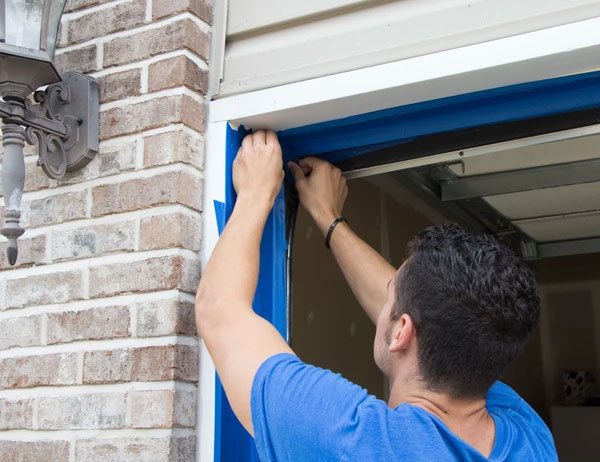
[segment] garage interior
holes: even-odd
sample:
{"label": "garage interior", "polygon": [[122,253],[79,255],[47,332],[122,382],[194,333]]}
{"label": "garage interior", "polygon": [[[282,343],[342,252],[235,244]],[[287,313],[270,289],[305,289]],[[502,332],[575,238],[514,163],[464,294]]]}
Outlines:
{"label": "garage interior", "polygon": [[[541,319],[523,354],[507,371],[502,380],[514,388],[541,416],[552,430],[561,462],[595,460],[600,450],[600,388],[596,381],[600,373],[600,135],[589,134],[539,143],[512,144],[510,148],[488,149],[483,154],[465,157],[456,162],[428,165],[350,180],[348,198],[343,212],[353,230],[396,267],[402,264],[407,243],[415,233],[428,226],[446,221],[456,222],[475,232],[493,233],[519,252],[536,273],[542,305]],[[371,351],[375,328],[355,300],[330,252],[323,246],[323,238],[307,213],[299,207],[293,246],[291,341],[295,351],[306,362],[332,370],[361,385],[378,398],[385,399],[387,391],[384,379],[374,363]],[[585,377],[580,391],[565,394],[564,376],[569,372],[578,372]]]}

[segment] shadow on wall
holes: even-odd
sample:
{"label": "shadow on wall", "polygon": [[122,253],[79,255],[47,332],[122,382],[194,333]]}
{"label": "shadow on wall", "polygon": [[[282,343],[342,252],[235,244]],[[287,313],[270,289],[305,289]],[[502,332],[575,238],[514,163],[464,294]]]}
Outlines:
{"label": "shadow on wall", "polygon": [[[306,211],[301,206],[298,215],[294,245],[292,346],[301,359],[309,363],[341,373],[347,379],[362,386],[379,398],[384,399],[387,392],[383,376],[375,364],[373,358],[373,342],[375,327],[364,313],[348,287],[332,253],[324,247],[324,239]],[[397,268],[401,265],[405,256],[406,245],[416,232],[442,219],[429,211],[429,217],[415,209],[426,210],[416,199],[384,175],[365,179],[353,180],[348,183],[349,193],[343,212],[353,230],[377,250]]]}

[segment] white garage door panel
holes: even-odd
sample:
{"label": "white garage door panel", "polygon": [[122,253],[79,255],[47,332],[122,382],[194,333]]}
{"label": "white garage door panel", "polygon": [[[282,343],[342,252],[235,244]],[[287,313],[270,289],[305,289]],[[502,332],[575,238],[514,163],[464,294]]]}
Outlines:
{"label": "white garage door panel", "polygon": [[594,237],[598,236],[598,231],[600,228],[600,212],[589,212],[589,213],[568,217],[557,217],[550,219],[529,220],[513,223],[538,242],[549,242]]}
{"label": "white garage door panel", "polygon": [[[313,0],[305,6],[291,6],[289,1],[265,2],[278,10],[264,12],[265,18],[262,22],[257,20],[262,2],[256,0],[246,1],[240,9],[241,0],[230,3],[228,20],[233,28],[226,42],[223,77],[219,94],[222,96],[280,85],[422,55],[600,16],[600,0],[470,0],[406,0],[387,2],[367,2],[347,1],[348,8],[339,9],[340,1],[325,1],[320,7]],[[244,19],[250,8],[252,15]]]}
{"label": "white garage door panel", "polygon": [[561,187],[544,189],[486,197],[485,200],[503,215],[511,220],[588,211],[600,209],[600,182],[595,182]]}
{"label": "white garage door panel", "polygon": [[464,160],[464,172],[461,165],[454,165],[450,167],[457,176],[467,176],[485,174],[565,163],[600,158],[600,135],[595,135],[529,146],[492,153],[488,155],[471,157]]}

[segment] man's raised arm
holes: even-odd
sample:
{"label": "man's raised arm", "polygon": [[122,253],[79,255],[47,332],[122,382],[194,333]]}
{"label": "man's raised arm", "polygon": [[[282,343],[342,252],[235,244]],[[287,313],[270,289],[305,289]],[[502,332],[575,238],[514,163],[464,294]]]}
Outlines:
{"label": "man's raised arm", "polygon": [[[339,222],[331,235],[330,245],[336,259],[353,293],[371,320],[375,323],[387,296],[387,284],[394,277],[396,269],[377,252],[355,234],[345,222]],[[311,215],[325,238],[333,221],[340,216],[347,193],[346,181],[339,170],[328,162],[314,157],[303,158],[299,163],[289,162],[288,164],[294,176],[301,203]]]}
{"label": "man's raised arm", "polygon": [[234,413],[249,432],[253,434],[250,399],[253,380],[260,365],[269,357],[278,353],[293,353],[285,341],[271,324],[253,312],[252,303],[258,279],[260,244],[266,221],[282,183],[283,177],[281,150],[275,133],[258,131],[244,139],[233,166],[233,181],[238,196],[234,210],[205,269],[197,292],[195,308],[198,331],[205,343],[215,365]]}

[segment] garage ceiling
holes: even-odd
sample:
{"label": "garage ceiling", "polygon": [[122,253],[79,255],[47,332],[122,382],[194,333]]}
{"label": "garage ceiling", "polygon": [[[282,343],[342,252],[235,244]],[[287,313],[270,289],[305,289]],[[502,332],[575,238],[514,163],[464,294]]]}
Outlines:
{"label": "garage ceiling", "polygon": [[448,171],[445,179],[440,181],[442,201],[459,201],[467,207],[473,200],[482,200],[522,234],[522,239],[530,239],[529,250],[525,250],[526,256],[532,258],[543,256],[546,250],[556,251],[560,249],[562,254],[600,251],[600,135],[592,135],[531,146],[527,146],[464,159],[460,164],[444,167]]}
{"label": "garage ceiling", "polygon": [[408,170],[391,172],[394,178],[448,218],[474,230],[495,233],[514,247],[519,248],[524,259],[532,259],[600,252],[600,134],[588,134],[549,142],[495,150],[491,145],[484,155],[466,156],[458,163],[428,165]]}

